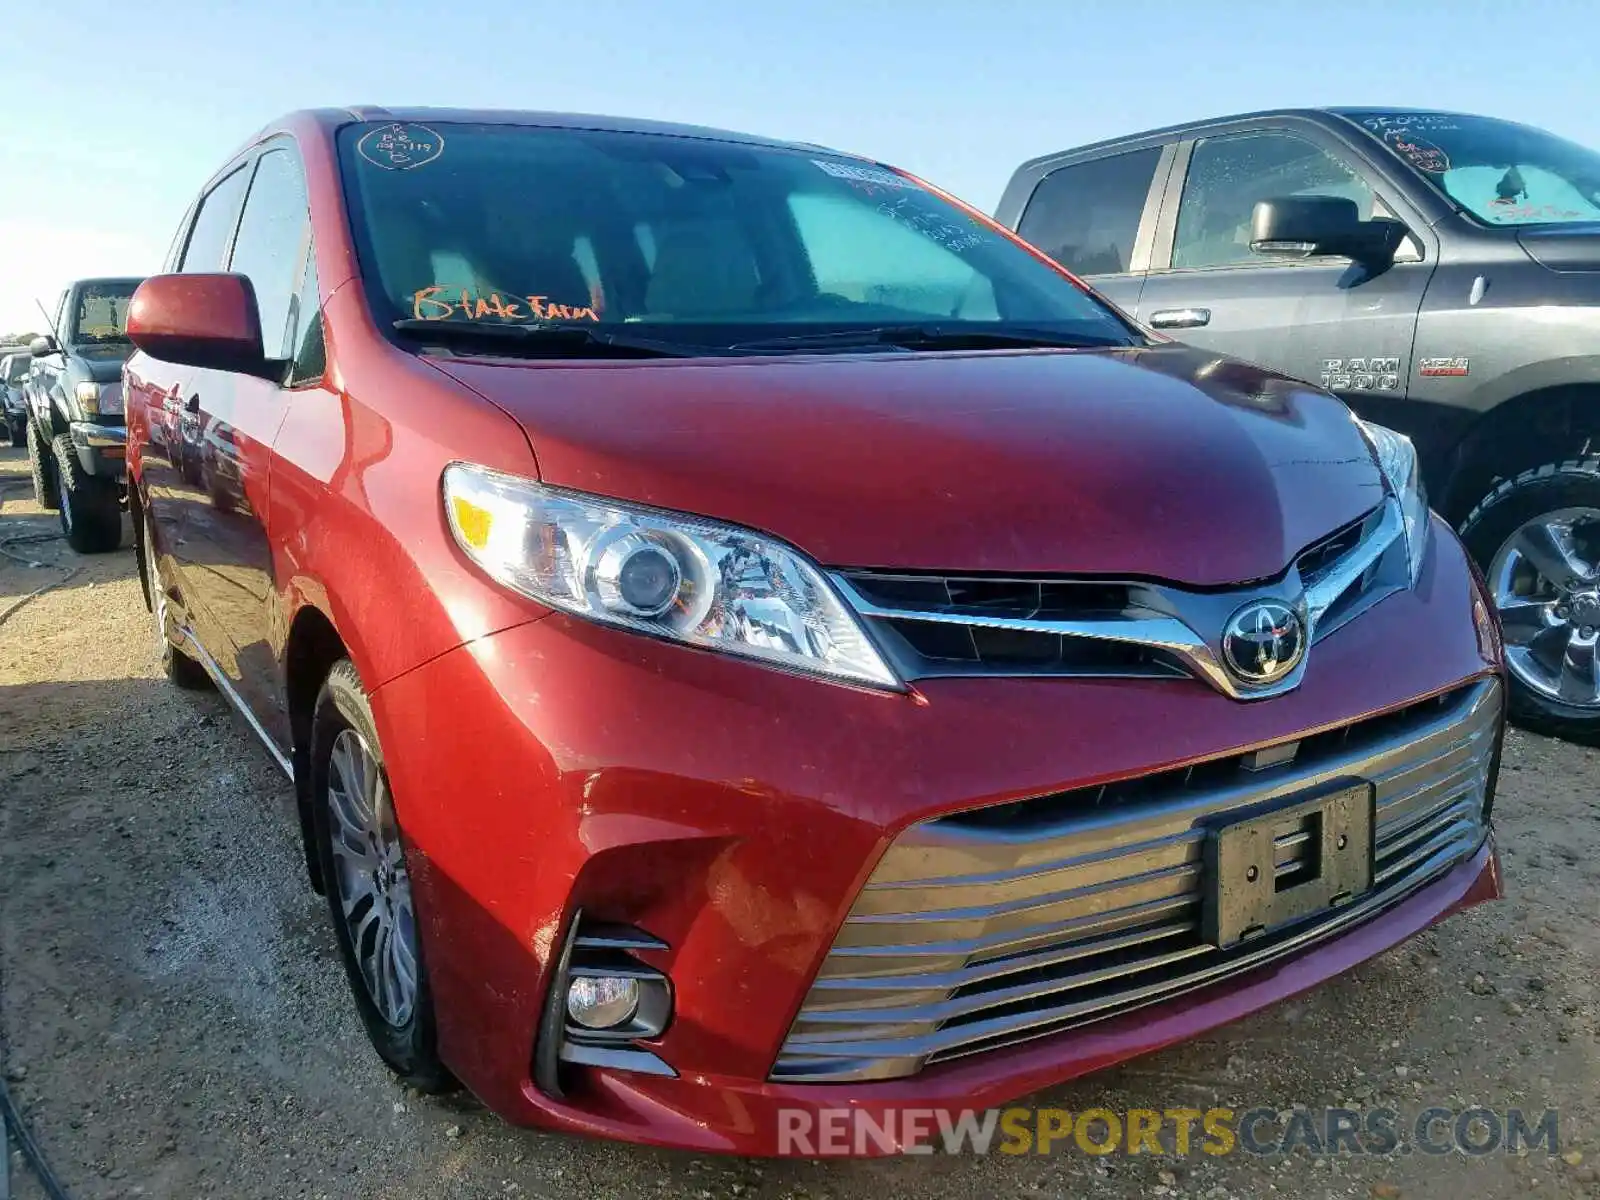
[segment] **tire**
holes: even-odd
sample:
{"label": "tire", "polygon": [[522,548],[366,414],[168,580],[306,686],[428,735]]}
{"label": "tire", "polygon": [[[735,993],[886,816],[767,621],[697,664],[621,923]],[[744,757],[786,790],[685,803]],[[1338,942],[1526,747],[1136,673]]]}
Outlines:
{"label": "tire", "polygon": [[[1600,458],[1546,464],[1502,481],[1466,516],[1460,536],[1487,579],[1504,627],[1512,686],[1508,712],[1512,722],[1530,731],[1587,744],[1600,744],[1600,683],[1593,702],[1571,702],[1579,694],[1587,701],[1587,679],[1600,679],[1600,656],[1594,645],[1600,637],[1600,520],[1572,516],[1574,510],[1591,510],[1600,518]],[[1557,534],[1551,541],[1539,533],[1554,528]],[[1535,566],[1535,559],[1548,565],[1544,571]]]}
{"label": "tire", "polygon": [[27,445],[27,427],[25,418],[12,419],[10,426],[10,444],[12,448],[20,448]]}
{"label": "tire", "polygon": [[56,476],[54,464],[50,450],[33,424],[27,421],[25,428],[25,438],[29,453],[29,461],[32,484],[36,502],[45,510],[54,511],[58,506],[56,491]]}
{"label": "tire", "polygon": [[171,683],[184,690],[208,690],[213,684],[203,665],[173,644],[167,629],[168,619],[167,594],[154,548],[149,518],[145,516],[138,542],[140,569],[145,583],[147,606],[152,614],[162,672]]}
{"label": "tire", "polygon": [[55,474],[59,484],[59,512],[63,535],[74,550],[84,554],[105,553],[117,549],[121,542],[122,510],[116,482],[84,471],[69,437],[61,434],[53,443]]}
{"label": "tire", "polygon": [[[334,665],[318,697],[312,724],[311,765],[312,828],[334,932],[359,1013],[375,1050],[401,1081],[425,1093],[446,1094],[459,1086],[437,1055],[435,1014],[410,887],[403,839],[396,820],[375,723],[359,677],[348,659]],[[409,948],[414,979],[407,1004],[375,981],[386,946]],[[351,834],[351,828],[363,824],[378,835],[364,840]],[[360,776],[371,781],[371,789],[360,788],[351,766],[361,766]],[[396,964],[404,961],[398,949],[386,957]],[[359,858],[351,852],[354,845],[364,852]],[[336,839],[344,856],[335,856]]]}

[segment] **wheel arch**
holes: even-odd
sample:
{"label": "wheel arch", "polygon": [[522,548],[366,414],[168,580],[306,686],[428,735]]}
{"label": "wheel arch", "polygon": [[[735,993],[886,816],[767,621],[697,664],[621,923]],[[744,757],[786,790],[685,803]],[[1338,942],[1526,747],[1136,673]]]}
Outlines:
{"label": "wheel arch", "polygon": [[326,887],[315,845],[312,822],[311,767],[310,759],[312,722],[320,690],[334,664],[353,655],[329,611],[314,601],[302,601],[290,620],[283,651],[283,673],[291,736],[293,777],[297,812],[308,873],[313,888],[321,895]]}
{"label": "wheel arch", "polygon": [[1472,425],[1454,449],[1444,493],[1434,499],[1434,507],[1453,525],[1458,527],[1475,506],[1488,495],[1497,479],[1508,478],[1547,462],[1600,453],[1600,381],[1585,381],[1537,388],[1518,393],[1497,404]]}

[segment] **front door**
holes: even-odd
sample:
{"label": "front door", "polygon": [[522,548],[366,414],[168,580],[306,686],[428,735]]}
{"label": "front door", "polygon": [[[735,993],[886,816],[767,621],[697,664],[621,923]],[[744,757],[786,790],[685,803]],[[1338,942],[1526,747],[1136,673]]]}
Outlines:
{"label": "front door", "polygon": [[274,624],[278,609],[267,523],[273,444],[285,415],[299,337],[302,292],[310,256],[309,214],[303,174],[294,150],[286,142],[267,147],[257,159],[226,268],[249,279],[255,291],[267,357],[281,366],[281,376],[269,379],[211,370],[196,370],[193,375],[193,416],[197,424],[199,492],[184,533],[182,557],[192,605],[205,630],[202,640],[223,675],[262,732],[287,756],[291,742],[277,647],[284,641]]}
{"label": "front door", "polygon": [[[165,555],[172,568],[166,582],[177,618],[208,649],[217,642],[217,630],[209,628],[197,600],[202,562],[195,554],[189,538],[205,501],[198,469],[200,406],[199,371],[140,354],[130,370],[129,386],[140,396],[142,410],[151,426],[141,465],[144,501],[159,553]],[[189,274],[221,271],[238,219],[250,168],[241,164],[215,184],[201,199],[185,243],[174,256],[172,268]]]}
{"label": "front door", "polygon": [[1294,196],[1333,196],[1354,200],[1365,217],[1395,215],[1396,211],[1361,172],[1311,132],[1259,129],[1196,140],[1176,167],[1168,201],[1179,195],[1175,221],[1164,215],[1152,269],[1141,296],[1141,319],[1169,336],[1323,386],[1360,406],[1364,398],[1404,397],[1418,313],[1434,262],[1423,260],[1422,243],[1414,230],[1393,265],[1373,270],[1340,257],[1289,261],[1257,255],[1248,245],[1254,205],[1261,200]]}

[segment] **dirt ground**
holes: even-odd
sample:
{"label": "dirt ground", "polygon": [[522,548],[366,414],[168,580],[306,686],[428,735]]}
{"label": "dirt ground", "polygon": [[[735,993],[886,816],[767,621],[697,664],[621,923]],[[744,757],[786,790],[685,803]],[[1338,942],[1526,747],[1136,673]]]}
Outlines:
{"label": "dirt ground", "polygon": [[[442,1102],[405,1093],[386,1074],[361,1034],[320,903],[305,883],[285,779],[216,693],[180,693],[160,679],[131,549],[89,559],[48,538],[56,522],[33,506],[23,451],[0,450],[0,776],[0,1072],[51,1162],[73,1197],[565,1197],[826,1198],[1067,1196],[1600,1197],[1600,756],[1595,751],[1514,733],[1495,813],[1511,897],[1464,914],[1316,992],[1191,1043],[1033,1098],[1065,1109],[1365,1105],[1560,1109],[1561,1155],[1286,1157],[1093,1158],[1082,1153],[819,1162],[706,1159],[510,1129],[466,1099]],[[14,1152],[9,1175],[15,1200],[45,1195]]]}

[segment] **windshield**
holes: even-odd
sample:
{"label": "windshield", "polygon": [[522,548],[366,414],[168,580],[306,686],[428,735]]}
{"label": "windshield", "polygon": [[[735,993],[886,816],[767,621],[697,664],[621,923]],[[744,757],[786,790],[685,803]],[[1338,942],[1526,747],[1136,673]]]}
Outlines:
{"label": "windshield", "polygon": [[1600,221],[1600,153],[1532,127],[1501,120],[1444,113],[1395,113],[1360,111],[1349,115],[1463,209],[1484,223],[1496,225],[1551,224]]}
{"label": "windshield", "polygon": [[137,280],[84,284],[80,290],[78,303],[69,339],[74,344],[127,343],[126,324],[128,304],[137,286]]}
{"label": "windshield", "polygon": [[7,357],[0,366],[3,366],[5,377],[3,381],[9,384],[20,384],[26,379],[29,373],[31,364],[31,356],[18,354]]}
{"label": "windshield", "polygon": [[[1137,336],[1119,318],[1034,255],[926,189],[887,169],[817,151],[752,146],[697,137],[540,127],[445,123],[355,125],[341,131],[340,154],[368,296],[381,321],[571,324],[710,350],[777,338],[932,322],[964,332],[1029,332],[1087,345],[1133,345]],[[822,349],[807,338],[793,349]]]}

